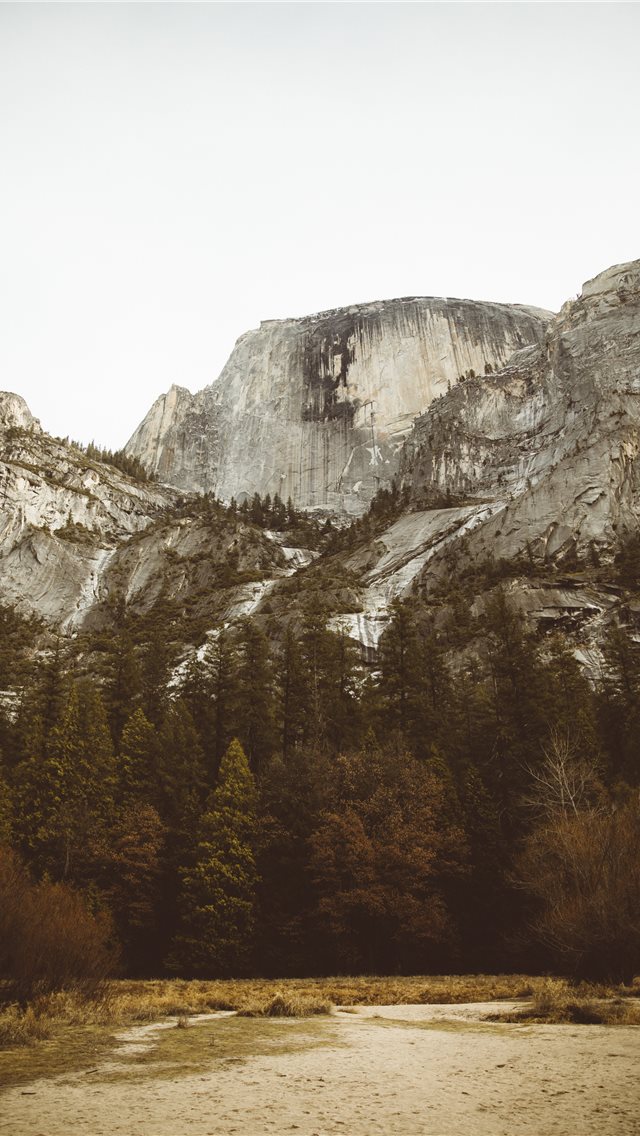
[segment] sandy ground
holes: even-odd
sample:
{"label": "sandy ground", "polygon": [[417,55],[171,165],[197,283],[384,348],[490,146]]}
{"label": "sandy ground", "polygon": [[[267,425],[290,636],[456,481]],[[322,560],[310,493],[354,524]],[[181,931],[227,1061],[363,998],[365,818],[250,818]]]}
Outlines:
{"label": "sandy ground", "polygon": [[255,1136],[292,1132],[313,1136],[343,1133],[352,1136],[518,1136],[556,1136],[623,1136],[640,1133],[640,1030],[631,1027],[533,1026],[483,1022],[483,1015],[497,1008],[491,1005],[362,1007],[307,1021],[244,1019],[222,1014],[191,1019],[190,1029],[177,1029],[175,1021],[123,1031],[95,1065],[19,1084],[0,1094],[0,1133],[15,1136],[183,1136]]}

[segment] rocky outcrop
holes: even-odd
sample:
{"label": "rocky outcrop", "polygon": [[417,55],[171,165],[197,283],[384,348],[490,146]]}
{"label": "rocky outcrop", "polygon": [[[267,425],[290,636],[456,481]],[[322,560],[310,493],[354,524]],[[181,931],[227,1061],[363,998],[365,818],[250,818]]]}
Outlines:
{"label": "rocky outcrop", "polygon": [[515,557],[526,548],[537,557],[552,561],[609,548],[625,531],[637,530],[640,514],[640,261],[611,268],[586,284],[579,298],[566,304],[550,324],[544,344],[518,352],[498,374],[462,382],[419,419],[402,455],[402,475],[416,503],[451,498],[491,504],[491,515],[465,542],[471,556]]}
{"label": "rocky outcrop", "polygon": [[36,434],[41,433],[42,429],[40,423],[31,413],[24,399],[20,396],[11,392],[0,391],[0,432],[15,429],[24,429]]}
{"label": "rocky outcrop", "polygon": [[418,420],[402,451],[400,478],[410,495],[409,511],[375,539],[345,559],[345,568],[361,572],[362,585],[354,611],[336,616],[332,624],[343,627],[371,651],[385,628],[390,602],[418,590],[428,593],[445,582],[453,567],[521,557],[549,568],[547,583],[514,583],[512,599],[532,621],[545,625],[587,627],[584,650],[588,655],[607,621],[611,597],[582,583],[553,580],[567,566],[607,561],[619,540],[640,527],[640,260],[611,268],[585,284],[579,298],[566,304],[550,324],[544,343],[519,350],[499,373],[466,380],[436,401]]}
{"label": "rocky outcrop", "polygon": [[[436,595],[453,567],[521,557],[550,569],[544,579],[518,585],[513,594],[529,618],[543,625],[604,627],[611,607],[607,591],[590,590],[588,571],[577,582],[570,566],[605,563],[621,537],[640,528],[640,267],[640,260],[602,272],[551,320],[532,310],[454,301],[404,300],[269,324],[242,338],[220,380],[196,396],[177,387],[157,401],[129,448],[170,481],[195,484],[225,496],[279,491],[309,505],[355,512],[396,467],[408,507],[384,532],[367,519],[361,544],[329,559],[329,591],[310,551],[286,547],[282,537],[256,530],[209,501],[179,503],[181,493],[167,486],[141,483],[45,434],[18,395],[0,394],[0,599],[41,615],[52,625],[70,632],[98,623],[115,597],[143,613],[160,603],[173,604],[178,617],[214,634],[224,621],[262,609],[290,615],[291,595],[285,577],[305,569],[310,585],[325,591],[323,609],[373,652],[385,625],[391,601],[417,590]],[[411,403],[421,399],[431,405],[414,423]],[[332,607],[329,597],[347,579]]]}
{"label": "rocky outcrop", "polygon": [[213,505],[194,499],[186,503],[176,491],[129,478],[117,468],[88,456],[80,447],[46,436],[20,397],[6,393],[0,394],[0,601],[42,618],[47,626],[68,634],[111,625],[125,607],[142,616],[159,606],[166,619],[179,623],[178,636],[188,627],[187,634],[251,613],[279,576],[286,576],[310,560],[303,550],[284,547],[277,534],[264,533]]}
{"label": "rocky outcrop", "polygon": [[41,616],[54,626],[70,629],[80,625],[85,615],[105,594],[105,572],[119,544],[133,533],[141,531],[171,503],[176,495],[155,486],[137,483],[114,468],[88,458],[81,449],[45,435],[21,398],[2,392],[0,400],[0,600]]}
{"label": "rocky outcrop", "polygon": [[356,515],[364,511],[378,487],[389,483],[396,471],[399,450],[417,415],[465,376],[500,368],[517,348],[542,342],[550,314],[533,308],[458,300],[410,298],[329,311],[301,319],[269,321],[240,338],[218,381],[194,395],[177,386],[158,399],[126,447],[166,483],[186,490],[213,491],[224,499],[276,493],[300,506]]}

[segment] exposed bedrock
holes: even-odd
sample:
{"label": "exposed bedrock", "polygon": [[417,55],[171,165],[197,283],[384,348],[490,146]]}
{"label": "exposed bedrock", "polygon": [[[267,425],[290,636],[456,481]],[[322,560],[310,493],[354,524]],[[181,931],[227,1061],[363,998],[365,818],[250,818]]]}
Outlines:
{"label": "exposed bedrock", "polygon": [[0,392],[0,601],[38,615],[53,625],[70,630],[80,625],[86,613],[105,596],[105,575],[120,543],[145,528],[172,503],[175,494],[153,485],[140,485],[112,467],[93,460],[76,447],[46,435],[21,398],[8,392]]}
{"label": "exposed bedrock", "polygon": [[138,457],[165,482],[184,490],[213,491],[224,499],[259,493],[291,497],[296,505],[356,515],[362,512],[380,485],[388,484],[396,471],[400,447],[418,415],[464,376],[499,369],[517,348],[543,342],[550,313],[522,306],[427,298],[408,298],[333,310],[301,319],[268,321],[239,339],[219,379],[195,395],[176,385],[158,399],[127,445],[128,452]]}
{"label": "exposed bedrock", "polygon": [[450,496],[467,501],[493,502],[492,515],[467,538],[471,554],[510,558],[527,547],[550,560],[586,548],[611,545],[624,532],[638,528],[640,512],[640,260],[609,269],[584,285],[582,295],[565,305],[549,326],[545,343],[518,352],[500,373],[461,383],[420,418],[402,453],[401,473],[416,502]]}

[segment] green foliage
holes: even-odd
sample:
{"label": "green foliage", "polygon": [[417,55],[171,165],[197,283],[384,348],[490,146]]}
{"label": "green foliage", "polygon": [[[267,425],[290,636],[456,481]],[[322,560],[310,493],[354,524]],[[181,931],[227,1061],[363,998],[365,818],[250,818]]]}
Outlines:
{"label": "green foliage", "polygon": [[34,617],[26,618],[14,609],[4,604],[0,604],[0,690],[4,690],[25,679],[30,669],[30,657],[36,637],[42,629],[41,621]]}
{"label": "green foliage", "polygon": [[640,781],[640,650],[636,641],[623,626],[613,623],[609,630],[605,644],[605,674],[600,693],[601,728],[609,758],[612,776],[636,786]]}
{"label": "green foliage", "polygon": [[189,975],[206,977],[243,974],[251,952],[257,877],[252,843],[255,838],[257,798],[255,784],[246,756],[239,742],[234,739],[223,757],[220,767],[218,784],[210,796],[198,826],[195,846],[189,866],[182,869],[179,902],[181,929],[174,946],[171,967]]}
{"label": "green foliage", "polygon": [[129,477],[144,484],[157,480],[156,476],[148,471],[140,460],[136,457],[128,454],[122,450],[114,451],[98,447],[92,442],[85,447],[78,443],[73,443],[77,448],[81,448],[90,459],[111,465]]}
{"label": "green foliage", "polygon": [[0,845],[8,846],[11,844],[12,836],[13,798],[10,786],[3,776],[0,766]]}
{"label": "green foliage", "polygon": [[88,683],[72,686],[59,720],[49,733],[44,750],[28,755],[16,770],[18,814],[18,833],[40,872],[46,871],[55,879],[80,881],[90,873],[97,841],[113,819],[116,773],[112,742],[101,697],[95,687]]}
{"label": "green foliage", "polygon": [[[168,956],[175,971],[202,975],[246,972],[253,966],[276,975],[344,969],[406,970],[448,967],[452,956],[469,969],[516,966],[527,931],[537,966],[574,966],[573,955],[539,932],[547,900],[530,885],[514,889],[514,868],[522,853],[546,848],[558,866],[560,853],[547,832],[549,815],[531,806],[532,786],[542,786],[556,738],[598,773],[598,788],[584,799],[596,816],[622,807],[640,781],[640,662],[631,606],[622,602],[604,644],[604,669],[596,690],[583,674],[567,638],[533,633],[500,583],[502,567],[489,562],[481,572],[453,572],[445,590],[396,602],[372,667],[349,637],[326,627],[340,588],[355,590],[357,578],[344,578],[338,558],[327,555],[271,593],[276,615],[243,621],[209,636],[205,651],[179,656],[180,603],[169,596],[151,614],[137,617],[114,604],[118,633],[103,630],[84,640],[52,642],[41,656],[33,647],[48,642],[43,630],[5,612],[2,666],[6,685],[0,709],[0,836],[19,849],[37,879],[71,882],[95,911],[110,912],[129,973],[159,970]],[[250,512],[289,534],[306,521],[276,498],[225,507],[210,496],[180,507],[210,527],[212,547],[231,532],[251,532]],[[596,970],[609,947],[621,958],[622,929],[601,906],[600,939],[580,968]],[[363,523],[371,536],[394,505],[392,492]],[[614,837],[622,864],[633,845],[633,826],[627,822]],[[585,843],[563,828],[562,839],[585,856]],[[562,904],[577,910],[566,872]],[[319,541],[329,548],[336,534],[319,525]],[[619,877],[610,876],[612,893],[623,896]],[[600,918],[592,905],[580,926]]]}
{"label": "green foliage", "polygon": [[273,673],[268,640],[257,624],[245,618],[241,625],[237,644],[238,658],[235,712],[238,736],[247,754],[254,772],[258,771],[272,754],[276,742],[275,729],[275,694],[273,684]]}
{"label": "green foliage", "polygon": [[159,746],[156,730],[146,717],[142,709],[138,708],[128,719],[123,729],[119,748],[120,756],[119,768],[120,776],[120,797],[127,804],[152,800],[157,786]]}
{"label": "green foliage", "polygon": [[156,809],[144,802],[132,800],[117,811],[114,822],[101,850],[102,873],[99,881],[102,888],[102,901],[112,913],[119,940],[127,960],[128,968],[134,973],[145,973],[154,957],[159,933],[158,920],[160,909],[163,863],[162,859],[166,830]]}
{"label": "green foliage", "polygon": [[185,703],[178,700],[167,705],[158,734],[157,803],[159,813],[164,821],[182,841],[188,839],[200,813],[206,787],[206,775],[203,754],[193,720]]}
{"label": "green foliage", "polygon": [[614,557],[614,565],[618,582],[624,587],[634,591],[640,589],[640,533],[632,533],[621,543]]}

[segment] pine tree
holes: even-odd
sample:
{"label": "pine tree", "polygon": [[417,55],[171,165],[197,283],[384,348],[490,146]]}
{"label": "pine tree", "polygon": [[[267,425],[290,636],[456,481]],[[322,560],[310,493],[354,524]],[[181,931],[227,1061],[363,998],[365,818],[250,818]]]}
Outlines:
{"label": "pine tree", "polygon": [[2,769],[0,765],[0,845],[9,845],[12,841],[13,801],[13,794],[4,776]]}
{"label": "pine tree", "polygon": [[486,656],[494,714],[495,742],[494,782],[493,791],[499,794],[507,818],[515,819],[516,806],[527,782],[527,769],[541,759],[544,741],[547,735],[548,683],[533,636],[528,630],[522,616],[511,604],[503,588],[498,588],[490,597],[486,607],[484,622]]}
{"label": "pine tree", "polygon": [[17,772],[17,793],[28,812],[29,822],[22,836],[39,870],[48,872],[56,879],[84,880],[95,871],[95,848],[113,819],[116,775],[112,741],[100,692],[88,682],[72,686],[59,723],[50,731],[44,755],[36,754],[23,762]]}
{"label": "pine tree", "polygon": [[414,615],[409,604],[400,600],[394,600],[390,606],[390,617],[388,627],[381,640],[379,656],[380,662],[381,687],[385,705],[385,715],[389,724],[398,729],[404,734],[408,732],[412,715],[416,683],[415,671],[417,663],[417,639]]}
{"label": "pine tree", "polygon": [[327,708],[325,716],[325,729],[327,742],[334,752],[344,751],[357,744],[360,737],[361,725],[360,704],[358,694],[357,676],[360,668],[360,652],[355,642],[343,629],[337,632],[325,631],[326,653],[329,663],[326,669],[324,687],[326,691]]}
{"label": "pine tree", "polygon": [[514,931],[522,914],[522,898],[509,879],[507,849],[502,835],[498,811],[476,767],[470,763],[461,775],[459,793],[463,814],[463,825],[469,847],[470,871],[461,881],[455,904],[455,912],[467,965],[489,969],[498,965],[505,936]]}
{"label": "pine tree", "polygon": [[277,492],[273,497],[272,512],[272,526],[276,531],[280,531],[285,527],[287,514],[286,508],[280,496]]}
{"label": "pine tree", "polygon": [[261,499],[260,494],[256,492],[253,497],[250,509],[249,517],[252,523],[258,525],[262,525],[264,522],[265,516],[263,503]]}
{"label": "pine tree", "polygon": [[244,619],[241,625],[237,648],[238,661],[234,715],[237,734],[249,759],[252,768],[257,774],[271,755],[275,746],[275,693],[273,685],[273,675],[268,640],[256,623],[249,619]]}
{"label": "pine tree", "polygon": [[221,759],[231,739],[233,731],[233,715],[236,698],[237,682],[237,659],[229,635],[223,631],[217,637],[212,647],[210,661],[208,665],[209,678],[208,685],[210,692],[212,718],[209,737],[204,739],[208,762],[208,784],[214,785]]}
{"label": "pine tree", "polygon": [[546,683],[546,705],[549,733],[559,733],[580,748],[583,758],[596,758],[599,754],[600,748],[597,719],[593,695],[590,685],[574,655],[564,640],[555,635],[550,642],[544,668]]}
{"label": "pine tree", "polygon": [[426,758],[435,746],[443,753],[452,753],[452,736],[455,732],[454,725],[452,681],[441,642],[430,618],[423,617],[415,620],[415,635],[411,636],[410,647],[413,657],[408,660],[407,673],[408,696],[406,711],[406,725],[414,753],[419,756]]}
{"label": "pine tree", "polygon": [[168,706],[158,733],[158,766],[159,778],[157,804],[162,819],[170,828],[179,847],[183,841],[188,842],[200,812],[206,785],[206,776],[203,754],[193,720],[186,705],[180,698]]}
{"label": "pine tree", "polygon": [[336,633],[326,628],[326,616],[317,606],[306,614],[299,640],[302,660],[302,665],[297,680],[298,688],[304,686],[303,702],[305,727],[302,740],[304,745],[316,751],[328,745],[336,751],[358,738],[359,709],[355,695],[356,684],[355,677],[358,660],[358,651],[344,632]]}
{"label": "pine tree", "polygon": [[116,744],[119,743],[125,723],[137,706],[142,691],[142,677],[132,639],[128,632],[122,631],[113,642],[109,660],[109,674],[105,687],[105,699],[107,704],[112,735]]}
{"label": "pine tree", "polygon": [[156,624],[153,629],[143,658],[142,675],[143,706],[147,718],[157,726],[162,718],[167,699],[167,687],[170,670],[170,653],[165,630]]}
{"label": "pine tree", "polygon": [[304,679],[302,650],[298,638],[289,624],[285,629],[281,650],[276,662],[275,670],[277,693],[277,718],[281,741],[281,748],[285,762],[303,735],[306,715],[306,684]]}
{"label": "pine tree", "polygon": [[217,787],[211,794],[199,823],[191,863],[182,869],[179,902],[181,927],[171,952],[170,967],[186,974],[203,977],[240,974],[245,971],[251,948],[254,925],[254,911],[257,879],[253,843],[255,839],[257,798],[254,779],[240,742],[234,739],[222,759]]}
{"label": "pine tree", "polygon": [[200,739],[200,742],[206,757],[207,770],[212,767],[214,756],[212,750],[213,746],[215,715],[215,701],[213,693],[213,675],[211,665],[208,658],[200,659],[195,652],[188,663],[180,691],[182,699],[189,710]]}
{"label": "pine tree", "polygon": [[605,644],[605,672],[600,692],[602,731],[609,756],[610,773],[614,780],[623,780],[632,785],[640,784],[640,651],[628,632],[621,626],[615,624],[610,628]]}
{"label": "pine tree", "polygon": [[311,918],[314,899],[309,867],[309,836],[318,825],[320,814],[326,804],[332,771],[324,756],[298,745],[290,750],[286,758],[274,757],[261,776],[260,795],[260,839],[258,853],[258,906],[256,950],[262,973],[275,975],[312,973],[323,964],[317,951],[317,940]]}
{"label": "pine tree", "polygon": [[162,938],[158,925],[163,863],[163,848],[166,831],[155,808],[148,803],[132,800],[118,810],[101,849],[102,874],[99,881],[101,890],[113,917],[128,971],[135,973],[149,973],[150,967],[162,965],[162,954],[157,950]]}
{"label": "pine tree", "polygon": [[120,744],[120,797],[125,804],[136,802],[150,802],[158,799],[158,741],[155,729],[139,707],[127,720],[123,729]]}

